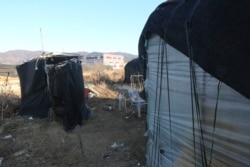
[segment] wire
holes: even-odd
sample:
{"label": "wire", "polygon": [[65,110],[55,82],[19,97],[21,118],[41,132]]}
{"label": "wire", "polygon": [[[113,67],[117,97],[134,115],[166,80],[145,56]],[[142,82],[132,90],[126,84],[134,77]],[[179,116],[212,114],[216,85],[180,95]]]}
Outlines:
{"label": "wire", "polygon": [[170,93],[170,86],[169,77],[168,62],[167,60],[168,56],[167,43],[164,48],[165,48],[164,52],[166,53],[166,69],[167,85],[167,92],[168,106],[169,120],[170,136],[170,142],[171,158],[171,163],[173,167],[173,154],[172,139],[172,124],[171,109]]}
{"label": "wire", "polygon": [[[158,54],[158,56],[157,61],[158,59],[157,68],[157,73],[156,82],[155,93],[156,91],[155,98],[156,96],[155,101],[154,112],[155,110],[154,117],[154,129],[156,129],[156,135],[155,133],[154,138],[156,145],[157,146],[158,142],[159,125],[158,123],[159,121],[159,103],[157,106],[157,102],[160,101],[160,97],[158,96],[158,92],[162,92],[161,91],[158,86],[159,82],[159,77],[160,71],[159,73],[160,67],[159,68],[161,53],[161,47],[160,42],[161,44],[161,39],[159,39]],[[159,162],[159,157],[158,155],[158,158],[156,157],[158,154],[158,147],[156,147],[155,146],[154,160],[158,160],[157,162]],[[156,163],[153,164],[153,165],[154,166]]]}
{"label": "wire", "polygon": [[213,156],[212,158],[213,153],[214,139],[215,129],[216,125],[217,113],[218,107],[218,103],[219,99],[220,91],[221,82],[219,80],[217,87],[217,95],[215,109],[214,119],[213,126],[212,142],[211,146],[210,155],[209,165],[208,166],[210,167],[212,160]]}
{"label": "wire", "polygon": [[[190,78],[191,94],[192,112],[193,130],[193,135],[194,143],[193,141],[194,146],[195,160],[195,167],[197,162],[196,157],[196,147],[195,136],[194,112],[194,108],[193,103],[195,102],[196,111],[196,115],[198,124],[198,126],[200,129],[200,149],[201,153],[202,163],[203,166],[207,166],[206,155],[204,143],[203,133],[203,129],[201,121],[200,113],[199,100],[198,95],[196,89],[196,80],[195,67],[193,61],[194,60],[192,47],[190,39],[190,30],[191,22],[190,22],[195,10],[196,10],[200,2],[200,0],[197,0],[197,1],[188,15],[185,21],[186,38],[187,42],[189,60],[190,68]],[[192,92],[194,94],[194,98],[192,94]]]}

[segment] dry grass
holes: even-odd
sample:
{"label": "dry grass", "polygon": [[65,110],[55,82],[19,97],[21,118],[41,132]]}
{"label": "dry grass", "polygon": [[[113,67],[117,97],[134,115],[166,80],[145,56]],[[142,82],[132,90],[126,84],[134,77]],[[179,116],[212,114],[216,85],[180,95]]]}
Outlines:
{"label": "dry grass", "polygon": [[19,105],[20,101],[20,92],[19,79],[17,78],[9,77],[9,73],[8,72],[6,76],[1,76],[0,81],[0,99],[1,121],[3,121],[5,117],[9,117],[15,112]]}
{"label": "dry grass", "polygon": [[109,84],[122,82],[124,79],[124,70],[104,70],[102,71],[89,71],[83,72],[84,80],[86,82],[99,83],[104,82]]}
{"label": "dry grass", "polygon": [[99,67],[95,68],[95,66],[94,66],[92,71],[83,71],[83,75],[85,83],[85,86],[88,87],[88,84],[94,84],[97,91],[100,92],[100,97],[109,98],[113,98],[117,95],[116,88],[113,86],[116,84],[122,83],[124,79],[124,70],[110,70],[106,69],[102,71],[97,70],[98,68]]}
{"label": "dry grass", "polygon": [[[104,106],[107,104],[114,104],[114,97],[116,92],[113,88],[113,84],[119,82],[123,81],[124,75],[123,70],[110,70],[96,71],[83,71],[83,75],[86,82],[91,82],[102,91],[102,96],[90,99],[86,102],[93,112],[90,119],[86,121],[84,125],[76,128],[70,133],[63,132],[62,120],[57,120],[53,122],[48,122],[47,119],[37,119],[35,118],[31,120],[27,117],[14,116],[8,118],[5,116],[5,121],[0,126],[0,158],[4,158],[1,166],[17,166],[21,167],[32,166],[69,166],[76,167],[80,166],[95,167],[139,166],[145,163],[145,141],[143,135],[145,131],[146,114],[142,111],[142,117],[138,119],[136,115],[127,120],[125,116],[130,112],[129,108],[119,111],[115,107],[111,110],[105,110]],[[20,100],[20,87],[14,87],[15,84],[20,82],[18,78],[11,78],[1,77],[0,84],[5,86],[4,88],[15,95],[19,93],[18,99]],[[115,143],[121,146],[115,148],[111,147]],[[15,96],[7,96],[13,101]],[[12,136],[8,139],[3,138],[7,136]],[[0,95],[4,97],[4,92]]]}

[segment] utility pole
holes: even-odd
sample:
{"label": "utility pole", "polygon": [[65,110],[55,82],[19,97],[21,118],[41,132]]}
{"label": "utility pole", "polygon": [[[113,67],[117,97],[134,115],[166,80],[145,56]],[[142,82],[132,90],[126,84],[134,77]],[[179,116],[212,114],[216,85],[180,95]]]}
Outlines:
{"label": "utility pole", "polygon": [[41,40],[42,50],[44,51],[43,36],[42,35],[42,29],[40,27],[40,36]]}

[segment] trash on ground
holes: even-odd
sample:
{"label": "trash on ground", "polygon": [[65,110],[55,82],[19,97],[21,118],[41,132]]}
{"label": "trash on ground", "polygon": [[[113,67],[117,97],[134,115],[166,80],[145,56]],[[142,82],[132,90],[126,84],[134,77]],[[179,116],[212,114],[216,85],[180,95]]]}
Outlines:
{"label": "trash on ground", "polygon": [[22,150],[20,151],[19,151],[15,153],[14,152],[14,156],[19,156],[27,152],[25,151],[27,150]]}
{"label": "trash on ground", "polygon": [[110,158],[111,155],[109,154],[104,154],[103,157],[105,159]]}
{"label": "trash on ground", "polygon": [[111,111],[113,108],[111,104],[105,104],[103,108],[103,109],[107,111]]}
{"label": "trash on ground", "polygon": [[2,157],[0,157],[0,167],[2,163],[2,161],[5,159]]}
{"label": "trash on ground", "polygon": [[110,146],[113,148],[123,147],[124,146],[123,142],[122,144],[118,144],[115,142]]}
{"label": "trash on ground", "polygon": [[12,139],[14,137],[11,135],[7,135],[2,138],[5,140]]}

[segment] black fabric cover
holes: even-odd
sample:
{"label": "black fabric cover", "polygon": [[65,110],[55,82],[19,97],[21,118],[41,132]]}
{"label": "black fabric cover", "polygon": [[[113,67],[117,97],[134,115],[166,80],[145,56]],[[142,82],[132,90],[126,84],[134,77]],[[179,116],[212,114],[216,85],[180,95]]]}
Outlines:
{"label": "black fabric cover", "polygon": [[[21,115],[34,116],[32,117],[44,118],[48,117],[48,113],[50,106],[55,107],[61,106],[63,109],[63,124],[65,131],[71,130],[77,125],[82,125],[84,119],[88,119],[89,114],[89,110],[86,106],[84,98],[84,85],[82,73],[82,69],[81,62],[77,59],[73,59],[68,58],[68,60],[58,63],[60,61],[53,61],[58,64],[47,64],[45,59],[38,59],[32,60],[21,65],[17,67],[17,71],[19,76],[21,89],[21,107],[19,113]],[[48,71],[48,78],[46,72],[46,71]]]}
{"label": "black fabric cover", "polygon": [[131,75],[142,75],[141,69],[140,65],[139,60],[137,57],[136,59],[134,59],[130,61],[125,65],[124,70],[125,74],[124,83],[131,83],[130,78]]}
{"label": "black fabric cover", "polygon": [[16,67],[20,82],[21,92],[21,104],[19,112],[20,115],[26,115],[34,117],[45,118],[48,116],[48,111],[50,107],[49,93],[47,87],[47,79],[44,67],[45,66],[44,61],[34,59],[30,61],[20,65]]}
{"label": "black fabric cover", "polygon": [[189,57],[207,72],[248,98],[250,98],[250,41],[250,0],[241,0],[237,1],[231,0],[224,0],[220,1],[214,0],[207,1],[195,0],[174,0],[161,3],[149,17],[145,25],[139,40],[139,58],[145,74],[146,63],[147,63],[145,43],[151,34],[157,34],[169,44]]}
{"label": "black fabric cover", "polygon": [[88,118],[89,111],[87,109],[84,98],[84,84],[82,74],[82,69],[81,62],[75,59],[71,59],[69,60],[61,63],[57,65],[55,65],[54,70],[51,70],[50,73],[53,72],[50,76],[55,76],[49,78],[54,78],[54,84],[52,84],[51,88],[51,92],[53,92],[53,97],[61,102],[60,104],[57,103],[56,105],[62,105],[64,109],[63,113],[64,129],[67,131],[74,128],[77,124],[81,125],[83,120]]}

